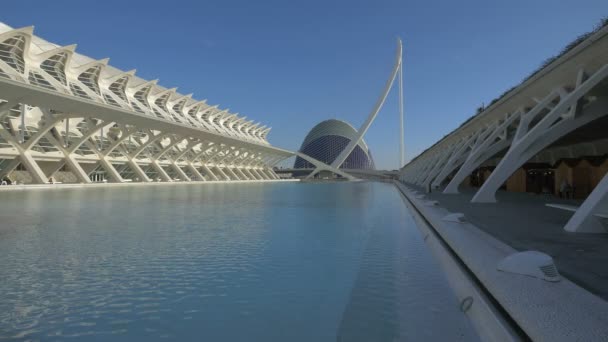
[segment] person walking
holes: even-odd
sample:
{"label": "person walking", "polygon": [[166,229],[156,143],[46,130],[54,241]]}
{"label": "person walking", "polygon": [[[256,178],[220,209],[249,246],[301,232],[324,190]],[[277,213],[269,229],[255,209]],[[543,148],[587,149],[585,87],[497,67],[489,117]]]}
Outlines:
{"label": "person walking", "polygon": [[559,193],[559,197],[561,198],[565,198],[567,189],[568,187],[568,183],[566,179],[564,178],[561,183],[560,186]]}

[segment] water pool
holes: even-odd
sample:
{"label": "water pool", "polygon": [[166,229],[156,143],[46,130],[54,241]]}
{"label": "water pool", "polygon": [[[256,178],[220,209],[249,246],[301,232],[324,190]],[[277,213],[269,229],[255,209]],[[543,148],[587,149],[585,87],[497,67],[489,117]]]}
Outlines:
{"label": "water pool", "polygon": [[285,183],[146,186],[6,192],[0,194],[0,339],[30,340],[115,341],[187,340],[206,341],[324,341],[475,340],[475,335],[435,261],[425,246],[413,220],[395,188],[389,184],[367,182],[345,183],[314,184]]}

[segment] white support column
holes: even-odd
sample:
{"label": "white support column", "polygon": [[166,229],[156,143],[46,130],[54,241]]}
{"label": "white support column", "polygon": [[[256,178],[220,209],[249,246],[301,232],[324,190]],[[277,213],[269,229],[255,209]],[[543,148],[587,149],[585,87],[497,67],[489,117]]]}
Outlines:
{"label": "white support column", "polygon": [[[231,169],[229,165],[234,160],[238,157],[232,153],[236,153],[237,150],[234,150],[229,148],[229,149],[224,151],[225,155],[220,158],[220,159],[216,161],[216,168],[220,171],[228,178],[227,180],[241,180]],[[224,169],[222,172],[220,165],[223,165]],[[227,177],[226,173],[228,174]]]}
{"label": "white support column", "polygon": [[103,128],[103,127],[112,124],[109,122],[104,122],[100,120],[100,123],[91,127],[88,131],[83,134],[76,142],[70,144],[66,149],[67,153],[70,154],[74,153],[80,146],[89,140],[92,136]]}
{"label": "white support column", "polygon": [[[102,151],[100,151],[103,155],[107,156],[108,155],[112,152],[123,142],[128,139],[134,132],[135,134],[135,130],[129,130],[126,128],[122,128],[122,136],[114,141],[106,150]],[[128,157],[128,154],[124,155]]]}
{"label": "white support column", "polygon": [[441,171],[437,176],[431,185],[435,188],[438,188],[449,175],[459,166],[463,163],[468,153],[470,153],[470,147],[477,135],[473,135],[463,139],[460,144],[456,147],[454,152],[451,156],[447,161]]}
{"label": "white support column", "polygon": [[252,170],[260,177],[260,180],[267,180],[268,178],[268,177],[264,172],[263,174],[261,167],[260,169],[256,169]]}
{"label": "white support column", "polygon": [[10,114],[10,110],[17,105],[18,105],[18,102],[14,101],[10,100],[12,101],[5,102],[1,104],[0,105],[0,120],[5,119],[3,118],[9,114]]}
{"label": "white support column", "polygon": [[422,176],[423,172],[426,167],[428,159],[433,157],[430,155],[423,158],[419,159],[410,176],[409,182],[413,184],[416,184],[418,179]]}
{"label": "white support column", "polygon": [[234,170],[237,174],[239,177],[240,175],[241,180],[250,180],[245,173],[243,173],[241,169],[237,167],[235,167]]}
{"label": "white support column", "polygon": [[44,136],[51,130],[55,127],[55,125],[63,118],[60,116],[52,116],[48,111],[41,109],[41,111],[45,114],[45,118],[47,122],[32,136],[27,141],[22,144],[24,150],[29,150]]}
{"label": "white support column", "polygon": [[274,178],[270,171],[266,168],[262,168],[261,170],[266,176],[267,174],[267,179],[269,180],[273,180]]}
{"label": "white support column", "polygon": [[521,111],[506,117],[504,121],[491,130],[487,130],[492,134],[484,134],[480,138],[466,158],[458,171],[443,191],[444,194],[454,194],[458,193],[458,187],[464,180],[468,176],[483,163],[501,151],[509,147],[513,138],[508,136],[507,131],[508,127],[516,121],[521,115]]}
{"label": "white support column", "polygon": [[223,179],[223,180],[230,181],[231,179],[221,170],[219,166],[215,165],[217,166],[214,167],[215,169]]}
{"label": "white support column", "polygon": [[431,167],[427,175],[422,182],[422,187],[426,189],[432,182],[448,160],[452,155],[456,146],[454,146],[446,149],[443,153],[439,154],[435,162]]}
{"label": "white support column", "polygon": [[[19,159],[21,164],[23,164],[30,174],[34,182],[39,184],[43,184],[47,182],[47,177],[33,158],[28,150],[25,150],[21,144],[15,140],[13,136],[7,131],[3,129],[0,129],[0,135],[8,142],[16,148],[19,153]],[[19,164],[15,159],[8,165],[7,170],[11,169],[7,173],[15,169]]]}
{"label": "white support column", "polygon": [[162,180],[166,182],[173,182],[173,181],[163,168],[158,162],[157,160],[153,160],[150,165],[156,170]]}
{"label": "white support column", "polygon": [[99,159],[102,166],[113,180],[118,183],[122,183],[125,181],[115,168],[107,159],[105,156],[100,156]]}
{"label": "white support column", "polygon": [[161,150],[161,151],[156,154],[153,158],[154,160],[158,160],[165,154],[172,149],[177,145],[183,141],[185,139],[182,137],[177,137],[179,138],[172,139],[172,140],[167,146],[163,147],[160,143],[159,141],[158,146]]}
{"label": "white support column", "polygon": [[258,179],[254,174],[249,171],[251,170],[247,168],[243,168],[242,171],[243,172],[247,174],[249,179],[255,180],[259,180]]}
{"label": "white support column", "polygon": [[450,181],[442,193],[447,194],[455,194],[459,193],[458,188],[463,181],[475,170],[479,167],[486,161],[499,152],[509,147],[511,143],[511,139],[505,139],[497,142],[485,150],[479,150],[474,154],[470,154],[453,178]]}
{"label": "white support column", "polygon": [[82,183],[91,183],[91,179],[89,178],[87,173],[84,171],[75,158],[73,154],[66,154],[65,159],[66,163],[69,167],[78,180]]}
{"label": "white support column", "polygon": [[197,140],[190,140],[185,148],[180,152],[178,154],[174,159],[175,161],[179,161],[184,155],[190,151],[197,145],[201,144],[201,141]]}
{"label": "white support column", "polygon": [[99,150],[94,144],[88,144],[91,150],[97,153],[98,157],[102,162],[102,167],[114,178],[116,182],[124,182],[124,180],[120,174],[107,158],[108,155],[118,148],[122,155],[128,159],[126,165],[135,173],[142,182],[149,182],[151,181],[135,161],[135,160],[124,146],[120,144],[131,137],[130,136],[136,132],[136,130],[130,130],[125,127],[121,128],[122,135],[110,144],[110,146],[103,151]]}
{"label": "white support column", "polygon": [[140,145],[139,148],[130,154],[129,155],[130,158],[135,158],[141,153],[149,146],[154,143],[158,140],[167,136],[168,135],[164,133],[160,133],[156,135],[154,135],[152,131],[148,130],[147,134],[148,136],[148,140]]}
{"label": "white support column", "polygon": [[206,180],[191,162],[188,162],[186,166],[198,181],[204,181]]}
{"label": "white support column", "polygon": [[204,164],[201,165],[203,166],[201,166],[205,173],[207,177],[214,181],[218,181],[220,180],[211,170],[211,169]]}
{"label": "white support column", "polygon": [[25,151],[20,154],[20,159],[23,164],[30,173],[34,182],[38,184],[42,184],[47,183],[47,178],[46,176],[39,166],[35,161],[31,155],[29,151]]}
{"label": "white support column", "polygon": [[174,162],[169,165],[177,172],[182,181],[191,181],[191,180],[181,168]]}
{"label": "white support column", "polygon": [[132,157],[127,162],[128,166],[134,171],[142,182],[150,182],[152,181],[141,168],[135,161]]}
{"label": "white support column", "polygon": [[[538,105],[545,103],[542,109],[535,111],[534,109],[521,117],[517,131],[509,150],[475,195],[471,202],[479,203],[496,201],[495,194],[499,187],[520,167],[528,160],[543,149],[561,137],[590,122],[607,114],[608,102],[606,98],[601,97],[587,105],[578,116],[572,116],[568,110],[572,106],[594,87],[608,76],[608,64],[579,85],[571,92],[566,94],[564,90],[554,92]],[[530,123],[540,114],[541,110],[550,105],[552,100],[558,97],[560,99],[559,103],[535,125],[530,128]]]}
{"label": "white support column", "polygon": [[606,233],[608,229],[608,173],[607,173],[570,219],[563,229],[569,232],[590,233]]}
{"label": "white support column", "polygon": [[6,164],[0,172],[0,178],[2,178],[6,176],[18,167],[21,162],[21,158],[17,155],[16,157]]}
{"label": "white support column", "polygon": [[253,175],[254,175],[257,180],[263,180],[264,178],[258,173],[256,169],[249,169],[249,172]]}
{"label": "white support column", "polygon": [[267,169],[266,170],[271,177],[272,179],[277,180],[279,179],[278,174],[277,176],[273,169],[269,168]]}
{"label": "white support column", "polygon": [[252,172],[254,170],[250,168],[248,168],[244,170],[247,171],[247,174],[250,175],[251,179],[258,180],[260,180],[260,176]]}
{"label": "white support column", "polygon": [[[120,175],[113,165],[109,162],[104,154],[99,150],[97,145],[88,140],[83,143],[91,150],[96,153],[99,159],[100,163],[102,167],[110,176],[115,182],[120,183],[124,182],[124,179]],[[69,154],[74,156],[74,153]]]}
{"label": "white support column", "polygon": [[424,160],[421,166],[420,170],[415,177],[413,183],[421,186],[424,179],[425,178],[439,156],[437,155],[440,153],[436,153],[426,158],[428,159]]}
{"label": "white support column", "polygon": [[233,180],[241,180],[238,176],[230,167],[226,166],[225,165],[224,169],[230,176]]}
{"label": "white support column", "polygon": [[46,175],[47,179],[49,179],[52,177],[60,170],[65,166],[65,160],[63,160],[53,164],[48,163],[46,164],[39,165],[45,175]]}
{"label": "white support column", "polygon": [[87,184],[92,182],[88,175],[80,165],[75,158],[75,154],[71,152],[67,149],[48,132],[45,137],[50,142],[60,151],[64,154],[64,158],[65,162],[72,172],[76,177],[79,182]]}

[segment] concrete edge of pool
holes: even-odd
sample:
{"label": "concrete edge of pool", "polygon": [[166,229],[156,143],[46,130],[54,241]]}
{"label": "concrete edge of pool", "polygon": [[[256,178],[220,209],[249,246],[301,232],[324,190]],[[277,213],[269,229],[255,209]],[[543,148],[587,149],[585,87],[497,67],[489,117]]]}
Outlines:
{"label": "concrete edge of pool", "polygon": [[453,253],[445,242],[429,224],[408,199],[402,189],[397,186],[403,201],[410,211],[426,245],[429,249],[441,268],[448,283],[458,301],[461,311],[467,316],[479,337],[483,341],[519,341],[521,333],[513,328],[514,324],[508,321],[494,302],[476,282],[467,269]]}
{"label": "concrete edge of pool", "polygon": [[280,179],[276,180],[242,180],[220,181],[199,181],[177,182],[150,182],[142,183],[144,182],[130,183],[94,183],[90,184],[78,183],[56,184],[36,184],[14,185],[10,185],[0,186],[0,191],[39,190],[59,189],[78,188],[110,187],[150,186],[177,185],[213,184],[223,184],[264,183],[295,182],[299,182],[299,179]]}
{"label": "concrete edge of pool", "polygon": [[[608,303],[563,277],[560,282],[550,282],[536,278],[498,271],[497,266],[500,261],[507,256],[518,251],[468,222],[453,222],[444,220],[445,216],[452,213],[438,205],[427,201],[424,196],[410,189],[397,181],[395,185],[417,211],[467,268],[510,318],[531,340],[565,341],[576,340],[596,341],[608,339],[608,327],[605,323],[605,317],[608,317]],[[459,291],[455,289],[459,300],[465,299]],[[470,315],[476,328],[482,322],[475,322],[475,318]],[[476,306],[474,301],[471,307]]]}

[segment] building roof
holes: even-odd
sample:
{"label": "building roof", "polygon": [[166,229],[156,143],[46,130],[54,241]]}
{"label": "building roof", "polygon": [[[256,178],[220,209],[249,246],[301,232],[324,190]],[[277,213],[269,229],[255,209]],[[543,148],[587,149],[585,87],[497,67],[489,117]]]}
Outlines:
{"label": "building roof", "polygon": [[[310,143],[320,137],[328,135],[335,135],[344,137],[353,140],[357,135],[357,130],[353,126],[346,122],[342,120],[334,119],[330,119],[321,122],[314,126],[309,132],[305,138],[300,148],[301,151],[304,148]],[[369,154],[368,148],[366,144],[362,139],[358,144],[365,152]]]}

